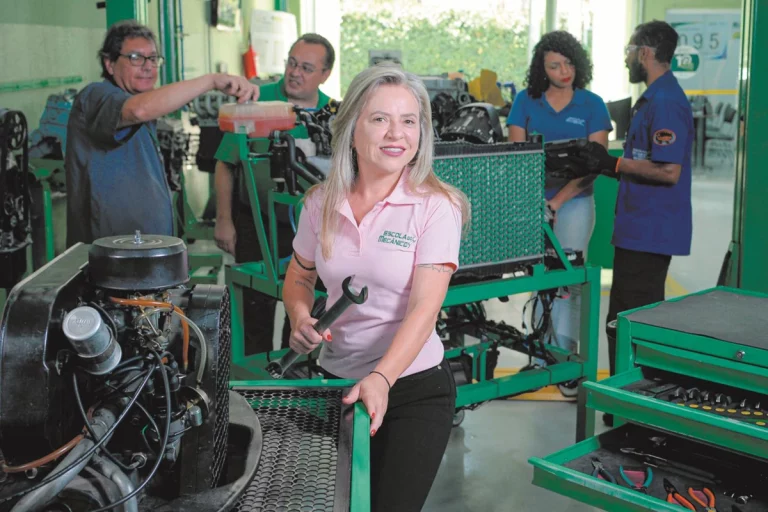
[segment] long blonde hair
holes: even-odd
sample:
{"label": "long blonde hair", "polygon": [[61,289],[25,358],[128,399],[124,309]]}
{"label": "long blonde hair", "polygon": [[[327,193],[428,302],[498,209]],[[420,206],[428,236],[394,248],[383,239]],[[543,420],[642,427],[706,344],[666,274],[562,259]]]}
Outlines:
{"label": "long blonde hair", "polygon": [[412,193],[427,195],[437,193],[445,195],[461,212],[464,226],[468,225],[470,217],[470,206],[466,195],[458,189],[438,179],[433,170],[434,140],[430,99],[427,90],[418,77],[390,63],[382,63],[365,69],[353,79],[332,125],[333,138],[331,170],[325,183],[307,191],[307,197],[319,187],[324,189],[321,210],[320,239],[323,257],[327,260],[332,256],[332,248],[339,217],[338,209],[350,192],[356,177],[356,157],[353,150],[354,130],[358,119],[373,92],[382,85],[399,85],[408,88],[419,104],[420,131],[419,147],[414,158],[409,164],[410,170],[407,181],[407,187]]}

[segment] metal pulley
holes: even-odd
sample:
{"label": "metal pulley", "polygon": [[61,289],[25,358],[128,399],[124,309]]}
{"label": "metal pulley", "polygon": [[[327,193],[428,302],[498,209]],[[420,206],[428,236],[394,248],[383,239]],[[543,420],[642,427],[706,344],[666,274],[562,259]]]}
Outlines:
{"label": "metal pulley", "polygon": [[186,283],[189,279],[187,247],[181,239],[175,237],[160,235],[143,235],[138,231],[133,235],[125,235],[101,238],[93,242],[89,251],[88,273],[90,282],[96,286],[107,289],[124,291],[143,290],[160,290],[174,287]]}

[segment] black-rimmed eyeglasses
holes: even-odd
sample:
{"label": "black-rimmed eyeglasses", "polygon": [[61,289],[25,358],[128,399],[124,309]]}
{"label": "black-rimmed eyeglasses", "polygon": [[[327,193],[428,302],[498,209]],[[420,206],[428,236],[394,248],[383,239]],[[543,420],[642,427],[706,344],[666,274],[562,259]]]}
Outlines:
{"label": "black-rimmed eyeglasses", "polygon": [[141,54],[137,53],[131,53],[129,54],[119,54],[120,57],[124,57],[128,59],[132,66],[139,67],[143,67],[148,60],[152,66],[156,68],[162,65],[164,61],[164,57],[156,55],[145,56]]}

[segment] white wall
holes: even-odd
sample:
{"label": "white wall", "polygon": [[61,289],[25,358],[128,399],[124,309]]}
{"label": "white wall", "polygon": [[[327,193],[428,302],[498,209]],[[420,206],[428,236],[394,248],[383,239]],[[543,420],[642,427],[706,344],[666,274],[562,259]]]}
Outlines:
{"label": "white wall", "polygon": [[340,57],[341,6],[339,0],[302,0],[299,18],[299,34],[311,32],[320,34],[328,39],[336,52],[336,61],[331,75],[321,89],[332,98],[340,99],[340,68],[342,64]]}

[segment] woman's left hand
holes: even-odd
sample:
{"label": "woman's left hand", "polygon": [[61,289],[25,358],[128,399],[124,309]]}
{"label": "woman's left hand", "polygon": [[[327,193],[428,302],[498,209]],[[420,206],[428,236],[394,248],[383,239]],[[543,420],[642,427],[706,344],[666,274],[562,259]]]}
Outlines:
{"label": "woman's left hand", "polygon": [[348,404],[352,404],[361,400],[369,413],[371,420],[371,428],[370,435],[374,436],[381,425],[388,406],[389,385],[383,376],[373,373],[358,382],[352,389],[348,395],[343,398],[343,403]]}

